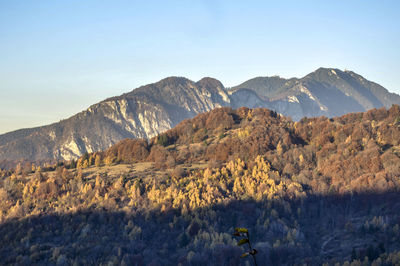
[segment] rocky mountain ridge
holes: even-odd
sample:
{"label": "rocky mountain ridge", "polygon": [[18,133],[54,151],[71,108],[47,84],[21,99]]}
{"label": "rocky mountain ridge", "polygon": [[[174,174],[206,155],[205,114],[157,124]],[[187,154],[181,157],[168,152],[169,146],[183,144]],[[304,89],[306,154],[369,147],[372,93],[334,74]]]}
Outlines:
{"label": "rocky mountain ridge", "polygon": [[197,82],[181,77],[169,77],[155,83],[143,86],[123,95],[107,99],[91,106],[87,109],[65,120],[46,126],[35,128],[19,130],[0,135],[0,160],[12,160],[27,159],[31,160],[46,159],[61,159],[68,160],[76,158],[87,152],[102,150],[125,138],[150,138],[171,128],[183,120],[219,107],[239,108],[243,106],[251,108],[263,107],[272,109],[293,119],[298,120],[305,116],[309,117],[322,115],[330,117],[382,107],[388,108],[393,104],[400,104],[400,96],[389,92],[381,86],[365,79],[354,72],[328,68],[321,68],[300,79],[294,78],[288,80],[278,77],[261,77],[250,80],[227,90],[220,81],[212,78],[204,78]]}
{"label": "rocky mountain ridge", "polygon": [[28,158],[33,160],[46,158],[51,159],[64,159],[68,160],[78,157],[86,152],[91,152],[104,149],[122,139],[129,138],[149,138],[169,129],[184,119],[192,117],[200,113],[206,112],[218,107],[230,105],[230,98],[222,84],[218,81],[210,78],[204,78],[197,83],[181,77],[170,77],[153,84],[147,85],[117,97],[113,97],[91,106],[86,110],[75,115],[68,119],[47,126],[30,129],[24,129],[0,135],[0,159],[17,160],[23,158]]}

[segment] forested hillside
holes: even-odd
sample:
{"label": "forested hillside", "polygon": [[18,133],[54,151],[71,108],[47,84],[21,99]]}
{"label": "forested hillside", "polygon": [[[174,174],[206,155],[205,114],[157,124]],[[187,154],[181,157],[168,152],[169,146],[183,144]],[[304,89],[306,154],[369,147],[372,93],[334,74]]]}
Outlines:
{"label": "forested hillside", "polygon": [[320,265],[400,265],[400,253],[400,107],[395,105],[388,109],[375,109],[362,113],[355,113],[335,118],[305,118],[297,122],[266,109],[238,109],[220,108],[181,122],[174,128],[149,140],[139,139],[127,139],[102,152],[86,154],[76,161],[60,163],[46,169],[38,167],[19,167],[13,171],[2,171],[0,185],[0,261],[5,264],[115,265],[252,265],[250,258],[239,258],[244,250],[233,236],[235,226],[249,228],[252,243],[258,251],[256,258],[259,265],[290,265],[297,264]]}

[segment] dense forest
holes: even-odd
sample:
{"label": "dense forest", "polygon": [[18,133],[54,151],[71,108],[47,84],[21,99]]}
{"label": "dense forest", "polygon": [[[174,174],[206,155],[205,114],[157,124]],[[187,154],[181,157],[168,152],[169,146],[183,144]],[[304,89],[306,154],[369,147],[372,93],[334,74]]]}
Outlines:
{"label": "dense forest", "polygon": [[220,108],[184,121],[172,129],[150,140],[138,139],[127,139],[102,152],[86,154],[77,160],[42,166],[27,163],[19,164],[14,170],[2,170],[0,184],[0,264],[108,265],[253,265],[251,258],[240,258],[244,249],[233,235],[236,227],[249,228],[251,241],[258,252],[255,256],[259,265],[400,265],[400,107],[395,105],[388,109],[375,109],[362,113],[355,113],[336,118],[304,118],[298,123],[267,109],[238,109]]}

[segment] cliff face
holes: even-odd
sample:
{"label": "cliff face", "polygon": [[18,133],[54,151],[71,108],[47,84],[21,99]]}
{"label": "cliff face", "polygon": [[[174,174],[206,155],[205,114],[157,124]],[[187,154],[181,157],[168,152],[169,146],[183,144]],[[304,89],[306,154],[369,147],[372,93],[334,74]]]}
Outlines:
{"label": "cliff face", "polygon": [[293,119],[298,120],[305,116],[309,117],[325,115],[329,117],[342,115],[351,112],[365,111],[372,108],[389,107],[393,104],[400,104],[400,96],[389,92],[381,86],[367,80],[353,72],[322,68],[300,79],[285,79],[277,77],[261,77],[250,80],[234,88],[226,89],[218,80],[211,78],[204,78],[197,82],[180,77],[170,77],[155,83],[140,87],[130,92],[117,97],[113,97],[91,106],[86,110],[58,123],[36,128],[20,130],[0,135],[0,159],[14,160],[23,159],[35,160],[42,159],[68,159],[76,158],[86,152],[102,150],[125,138],[150,138],[173,127],[183,120],[218,107],[227,107],[238,108],[243,106],[253,108],[261,107],[272,109]]}

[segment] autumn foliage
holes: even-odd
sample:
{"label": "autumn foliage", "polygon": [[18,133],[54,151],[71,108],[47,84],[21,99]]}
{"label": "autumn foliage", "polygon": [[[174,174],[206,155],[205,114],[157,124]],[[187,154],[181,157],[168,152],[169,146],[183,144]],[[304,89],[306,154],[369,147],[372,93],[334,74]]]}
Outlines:
{"label": "autumn foliage", "polygon": [[[0,234],[4,244],[0,253],[3,262],[18,264],[50,264],[205,265],[241,265],[241,251],[232,235],[236,227],[248,227],[257,253],[257,261],[275,265],[300,263],[317,265],[353,262],[357,265],[379,263],[386,265],[400,263],[398,239],[400,235],[400,218],[398,210],[400,179],[400,107],[394,106],[388,110],[377,109],[336,118],[305,118],[297,123],[268,109],[237,109],[221,108],[182,122],[172,129],[149,140],[137,139],[126,139],[104,151],[85,154],[74,163],[65,162],[46,168],[21,163],[14,171],[2,171],[0,183]],[[125,172],[112,174],[122,164],[128,165]]]}
{"label": "autumn foliage", "polygon": [[222,108],[185,120],[172,129],[152,139],[148,142],[142,139],[134,140],[127,139],[113,146],[106,151],[90,155],[86,164],[81,166],[87,167],[94,164],[97,155],[99,164],[130,163],[147,161],[154,162],[158,168],[173,168],[177,165],[202,161],[217,165],[240,159],[251,164],[257,156],[262,155],[269,161],[274,169],[287,178],[296,178],[311,186],[315,192],[324,193],[334,190],[339,193],[392,190],[398,188],[399,182],[395,177],[400,176],[400,117],[399,105],[388,109],[376,109],[363,113],[348,114],[342,117],[330,119],[325,117],[315,118],[305,118],[298,122],[294,122],[267,109],[255,109],[241,108],[237,110]]}

